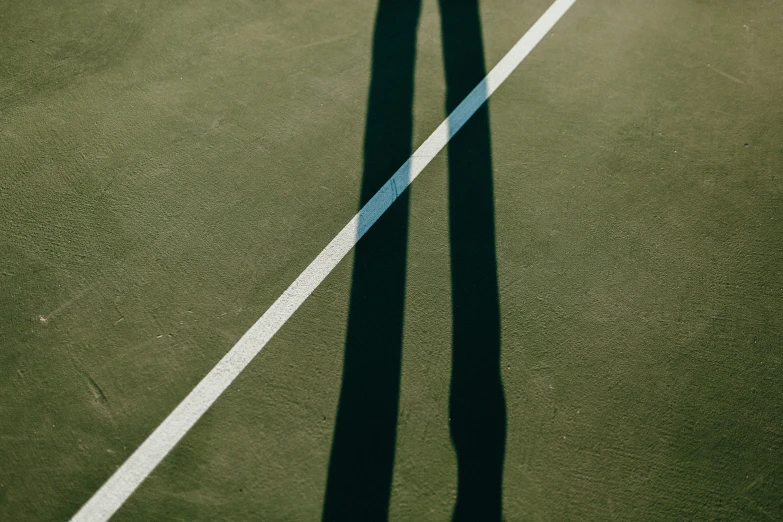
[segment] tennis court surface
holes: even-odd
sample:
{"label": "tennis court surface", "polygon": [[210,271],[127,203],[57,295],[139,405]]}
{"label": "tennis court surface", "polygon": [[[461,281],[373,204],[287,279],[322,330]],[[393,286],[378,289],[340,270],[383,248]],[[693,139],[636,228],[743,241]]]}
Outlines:
{"label": "tennis court surface", "polygon": [[783,1],[451,0],[213,1],[32,0],[0,3],[0,520],[602,520],[783,520]]}

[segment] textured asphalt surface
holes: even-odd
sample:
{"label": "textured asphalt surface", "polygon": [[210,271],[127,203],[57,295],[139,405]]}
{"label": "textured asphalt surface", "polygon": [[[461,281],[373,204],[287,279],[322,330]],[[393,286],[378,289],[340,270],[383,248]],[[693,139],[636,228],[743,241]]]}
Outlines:
{"label": "textured asphalt surface", "polygon": [[[783,516],[783,21],[783,2],[766,0],[636,2],[579,0],[488,103],[500,328],[500,373],[506,405],[501,507],[506,520],[780,520]],[[66,520],[90,497],[357,211],[361,196],[364,143],[376,8],[375,2],[52,1],[0,4],[0,520]],[[354,264],[349,255],[119,511],[116,520],[311,520],[322,518],[341,385]],[[388,514],[392,520],[448,520],[454,511],[458,471],[449,420],[453,311],[449,219],[471,209],[449,208],[449,167],[445,150],[412,185],[408,210],[399,395]],[[420,144],[445,117],[446,91],[438,4],[425,0],[418,24],[412,144]],[[547,8],[548,1],[483,0],[480,8],[486,66],[492,67]]]}

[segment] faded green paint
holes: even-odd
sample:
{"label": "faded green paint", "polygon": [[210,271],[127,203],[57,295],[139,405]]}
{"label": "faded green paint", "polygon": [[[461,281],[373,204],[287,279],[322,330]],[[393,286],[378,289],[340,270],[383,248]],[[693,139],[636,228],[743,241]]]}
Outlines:
{"label": "faded green paint", "polygon": [[[783,6],[778,2],[679,1],[635,2],[580,0],[490,101],[504,379],[508,416],[503,512],[508,520],[777,519],[783,517],[783,109]],[[0,5],[0,458],[0,520],[66,519],[82,504],[231,346],[355,212],[359,195],[374,4],[366,2],[199,2],[42,2]],[[340,378],[352,260],[347,258],[118,513],[117,519],[315,519],[320,517]],[[452,512],[457,468],[447,429],[451,318],[445,157],[437,157],[412,187],[404,349],[391,519],[447,519]],[[444,117],[444,87],[437,6],[425,1],[417,57],[414,142],[419,144]],[[546,8],[547,2],[483,1],[482,10],[487,64],[494,64]]]}

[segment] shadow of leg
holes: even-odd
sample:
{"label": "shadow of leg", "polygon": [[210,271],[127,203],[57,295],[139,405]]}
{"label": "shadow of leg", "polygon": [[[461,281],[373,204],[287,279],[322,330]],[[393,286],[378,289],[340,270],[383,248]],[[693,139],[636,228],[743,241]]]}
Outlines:
{"label": "shadow of leg", "polygon": [[[383,520],[387,518],[395,449],[399,394],[407,241],[408,192],[404,192],[356,247],[341,390],[329,466],[323,514],[323,520]],[[420,0],[380,0],[374,34],[372,71],[366,127],[361,205],[367,202],[412,153],[412,110],[416,36],[420,5]]]}
{"label": "shadow of leg", "polygon": [[[449,202],[453,314],[453,355],[450,399],[451,434],[458,460],[458,491],[453,520],[500,520],[502,516],[502,483],[506,430],[505,402],[500,373],[500,324],[495,245],[493,188],[488,105],[484,104],[449,143]],[[478,0],[440,0],[447,93],[447,111],[451,111],[486,76]]]}

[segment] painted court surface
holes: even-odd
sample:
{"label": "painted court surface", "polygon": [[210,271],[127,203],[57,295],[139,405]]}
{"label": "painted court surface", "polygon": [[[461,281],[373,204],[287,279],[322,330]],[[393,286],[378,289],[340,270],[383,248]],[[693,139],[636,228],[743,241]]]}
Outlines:
{"label": "painted court surface", "polygon": [[[783,520],[783,36],[783,1],[660,1],[577,0],[464,128],[272,338],[266,346],[116,512],[113,520],[345,520],[345,510],[397,520],[448,520],[478,498],[485,511],[512,520]],[[353,1],[0,1],[0,520],[69,520],[226,354],[468,92],[550,8],[551,0],[482,0],[473,19],[449,10],[466,2],[401,2],[387,20],[377,2]],[[481,423],[459,412],[462,404],[484,405]],[[479,481],[463,474],[476,461]],[[481,442],[462,446],[466,432]]]}

